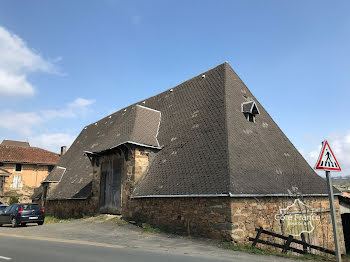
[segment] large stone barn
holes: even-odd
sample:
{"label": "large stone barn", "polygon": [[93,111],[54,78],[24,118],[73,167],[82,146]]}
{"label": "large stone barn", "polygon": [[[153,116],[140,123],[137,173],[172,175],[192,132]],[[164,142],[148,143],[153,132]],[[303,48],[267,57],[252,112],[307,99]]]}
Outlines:
{"label": "large stone barn", "polygon": [[[280,215],[305,214],[317,217],[306,222],[305,228],[308,233],[308,242],[333,249],[332,232],[326,182],[317,175],[226,61],[216,67],[164,92],[129,106],[85,127],[34,196],[34,201],[42,201],[48,213],[61,217],[78,216],[102,213],[118,214],[178,232],[245,243],[256,234],[255,228],[259,227],[280,233],[298,235],[303,229],[303,224],[292,228]],[[342,230],[340,226],[341,245],[344,250]],[[339,209],[339,202],[336,196],[336,208]],[[294,211],[285,213],[288,208]]]}

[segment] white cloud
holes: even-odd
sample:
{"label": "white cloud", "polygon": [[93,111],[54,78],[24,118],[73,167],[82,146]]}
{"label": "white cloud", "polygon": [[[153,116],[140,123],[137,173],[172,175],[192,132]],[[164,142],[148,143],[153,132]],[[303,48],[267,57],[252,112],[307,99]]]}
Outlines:
{"label": "white cloud", "polygon": [[6,72],[0,70],[0,95],[7,96],[33,96],[34,94],[34,89],[32,85],[26,80],[26,76],[24,75],[20,75],[10,74]]}
{"label": "white cloud", "polygon": [[31,131],[34,126],[40,125],[43,121],[42,117],[38,114],[34,112],[14,112],[10,110],[3,110],[5,111],[0,111],[0,127],[10,130],[15,131],[26,136],[31,134]]}
{"label": "white cloud", "polygon": [[41,111],[42,116],[46,119],[59,118],[73,118],[85,113],[90,105],[91,105],[96,101],[82,98],[77,98],[72,102],[65,106],[64,108],[55,110],[47,110]]}
{"label": "white cloud", "polygon": [[345,138],[345,142],[350,144],[350,132]]}
{"label": "white cloud", "polygon": [[[338,133],[334,133],[328,136],[327,140],[338,161],[341,168],[342,168],[342,172],[338,174],[346,175],[346,176],[350,175],[350,132],[344,134]],[[311,166],[314,167],[319,155],[321,149],[321,145],[318,145],[315,149],[309,152],[305,152],[304,150],[300,150],[300,151]]]}
{"label": "white cloud", "polygon": [[318,148],[312,151],[307,153],[307,160],[308,158],[310,162],[315,164],[319,156],[321,148],[321,145],[320,145],[317,147]]}
{"label": "white cloud", "polygon": [[27,136],[31,135],[33,128],[38,128],[42,124],[50,120],[58,118],[74,118],[78,117],[87,112],[89,106],[94,103],[94,100],[89,100],[82,98],[77,98],[72,102],[68,104],[63,108],[58,110],[48,110],[36,112],[15,112],[11,110],[0,111],[0,127],[13,131],[22,135]]}
{"label": "white cloud", "polygon": [[58,73],[57,69],[53,62],[48,61],[43,58],[35,51],[27,46],[26,42],[16,35],[11,33],[3,27],[0,26],[0,96],[33,96],[35,91],[33,86],[28,82],[27,77],[28,73],[35,72]]}
{"label": "white cloud", "polygon": [[30,137],[29,140],[31,146],[34,146],[47,149],[48,150],[55,152],[60,153],[60,150],[61,146],[65,146],[69,147],[73,142],[75,138],[75,136],[69,134],[61,133],[54,133],[50,134],[42,134],[38,136]]}

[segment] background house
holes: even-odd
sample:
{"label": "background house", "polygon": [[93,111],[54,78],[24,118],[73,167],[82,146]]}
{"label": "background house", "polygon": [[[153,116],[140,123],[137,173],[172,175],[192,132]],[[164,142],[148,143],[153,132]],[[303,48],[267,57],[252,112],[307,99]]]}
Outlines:
{"label": "background house", "polygon": [[40,186],[40,184],[47,176],[59,159],[59,154],[35,147],[31,147],[28,142],[24,142],[7,140],[3,140],[0,146],[0,201],[5,203],[8,202],[10,196],[18,196],[21,202],[26,202],[30,200],[30,196],[34,193],[34,188]]}
{"label": "background house", "polygon": [[[308,237],[308,242],[329,248],[333,248],[329,207],[326,182],[317,175],[229,65],[224,63],[166,91],[127,107],[83,128],[71,147],[44,181],[42,187],[33,196],[33,200],[42,202],[49,214],[64,217],[103,213],[121,214],[126,217],[184,233],[234,241],[238,243],[245,243],[256,234],[255,228],[260,226],[285,235],[286,225],[276,218],[281,209],[285,209],[299,199],[309,208],[318,214],[319,220],[312,226],[316,229]],[[336,195],[337,218],[340,224],[339,201]],[[341,245],[344,251],[343,233],[340,226]]]}

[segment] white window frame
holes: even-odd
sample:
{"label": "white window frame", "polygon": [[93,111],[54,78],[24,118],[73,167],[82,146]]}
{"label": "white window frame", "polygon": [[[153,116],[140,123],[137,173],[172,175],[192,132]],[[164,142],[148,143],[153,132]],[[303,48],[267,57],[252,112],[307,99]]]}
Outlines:
{"label": "white window frame", "polygon": [[22,188],[22,176],[16,175],[15,176],[14,174],[12,183],[11,187],[15,189],[19,189]]}

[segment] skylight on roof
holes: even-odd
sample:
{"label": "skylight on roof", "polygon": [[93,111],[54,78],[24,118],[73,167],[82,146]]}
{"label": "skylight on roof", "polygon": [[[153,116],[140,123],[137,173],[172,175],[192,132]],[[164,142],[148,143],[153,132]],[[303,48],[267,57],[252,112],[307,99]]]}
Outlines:
{"label": "skylight on roof", "polygon": [[255,116],[258,114],[260,114],[259,110],[255,102],[256,101],[248,101],[250,102],[245,102],[241,104],[241,110],[244,115],[249,122],[255,122]]}

